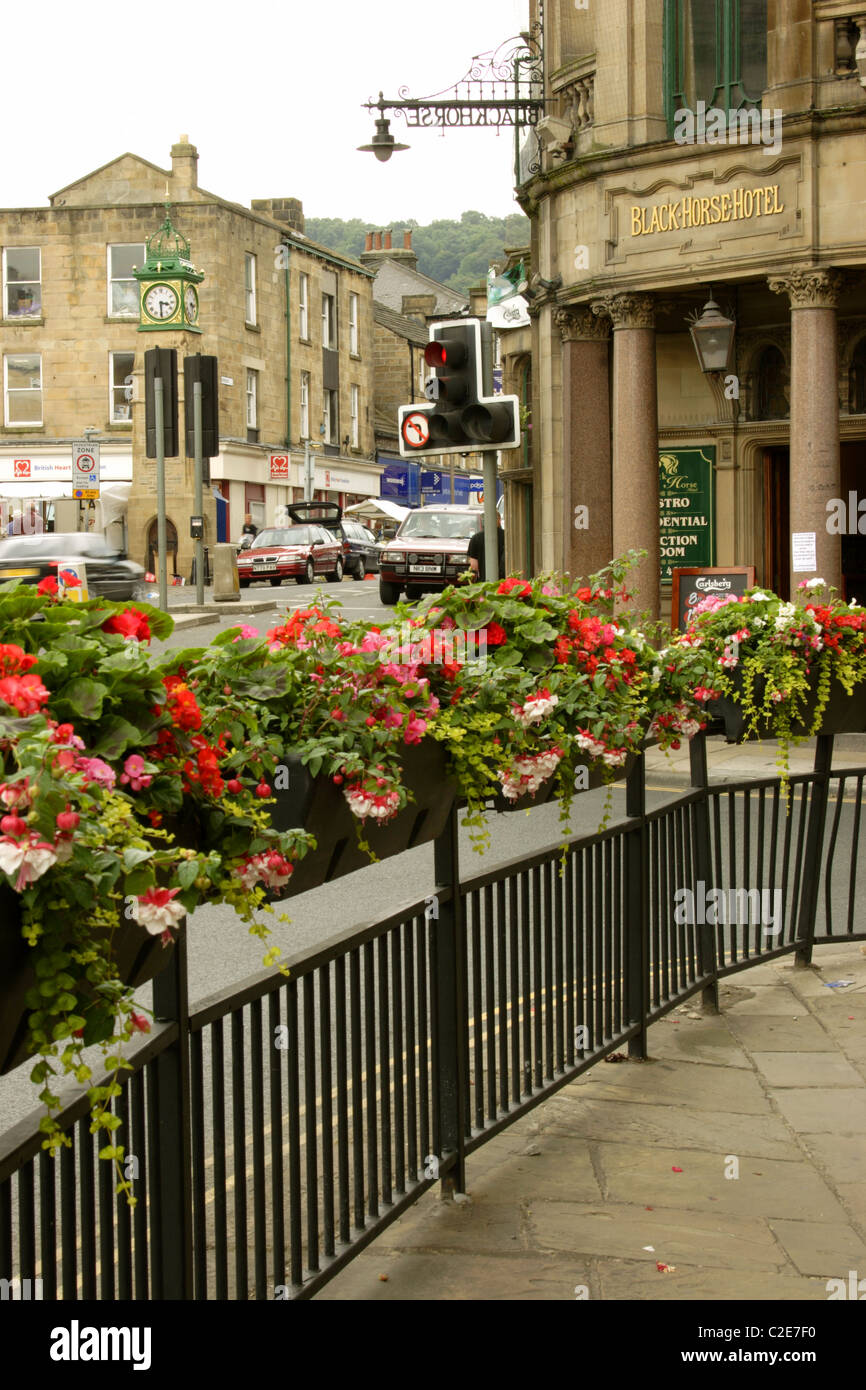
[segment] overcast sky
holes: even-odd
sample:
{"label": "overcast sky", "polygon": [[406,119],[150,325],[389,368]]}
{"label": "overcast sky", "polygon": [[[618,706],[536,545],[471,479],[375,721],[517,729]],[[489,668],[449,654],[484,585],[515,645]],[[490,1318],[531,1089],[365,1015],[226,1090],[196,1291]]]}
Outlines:
{"label": "overcast sky", "polygon": [[443,136],[430,130],[406,131],[402,118],[391,117],[393,135],[412,147],[384,164],[355,150],[373,137],[373,117],[360,103],[406,85],[414,97],[448,88],[466,72],[471,59],[527,26],[529,0],[421,0],[247,0],[232,6],[205,1],[126,7],[94,0],[85,6],[42,0],[38,8],[38,33],[11,46],[8,31],[4,83],[6,123],[0,172],[0,206],[44,206],[49,194],[127,150],[167,168],[171,144],[184,132],[199,150],[199,184],[218,195],[248,205],[253,197],[300,197],[307,216],[358,217],[385,227],[403,217],[424,222],[474,209],[496,217],[520,210],[513,199],[513,131],[455,130]]}

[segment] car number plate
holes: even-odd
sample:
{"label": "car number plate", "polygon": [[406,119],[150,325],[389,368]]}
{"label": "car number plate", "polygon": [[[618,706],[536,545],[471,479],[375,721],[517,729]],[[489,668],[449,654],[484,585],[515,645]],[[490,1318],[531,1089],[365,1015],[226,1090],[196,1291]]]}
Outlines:
{"label": "car number plate", "polygon": [[256,563],[252,566],[254,572],[265,571],[274,571],[277,567],[276,561],[272,562]]}
{"label": "car number plate", "polygon": [[410,573],[439,574],[441,571],[439,565],[433,564],[418,564],[409,566]]}

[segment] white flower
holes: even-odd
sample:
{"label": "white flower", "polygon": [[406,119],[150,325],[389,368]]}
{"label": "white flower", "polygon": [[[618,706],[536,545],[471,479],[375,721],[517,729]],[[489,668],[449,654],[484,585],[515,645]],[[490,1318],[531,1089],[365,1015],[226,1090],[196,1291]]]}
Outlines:
{"label": "white flower", "polygon": [[17,873],[18,877],[14,886],[19,893],[26,886],[40,877],[56,862],[57,856],[55,850],[41,839],[36,832],[31,832],[28,842],[19,841],[6,837],[0,838],[0,869],[10,876]]}
{"label": "white flower", "polygon": [[809,589],[818,588],[823,588],[825,585],[823,578],[815,578],[808,581],[807,582],[805,587]]}
{"label": "white flower", "polygon": [[750,602],[754,603],[762,601],[772,601],[773,596],[761,591],[757,591],[751,595]]}

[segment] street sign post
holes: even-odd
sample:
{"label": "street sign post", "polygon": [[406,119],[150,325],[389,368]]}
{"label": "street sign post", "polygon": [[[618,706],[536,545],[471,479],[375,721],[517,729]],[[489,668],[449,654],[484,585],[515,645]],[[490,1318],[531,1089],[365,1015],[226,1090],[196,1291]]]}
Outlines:
{"label": "street sign post", "polygon": [[73,497],[85,499],[98,499],[100,492],[100,449],[98,444],[94,444],[86,441],[74,441],[72,445],[72,481]]}

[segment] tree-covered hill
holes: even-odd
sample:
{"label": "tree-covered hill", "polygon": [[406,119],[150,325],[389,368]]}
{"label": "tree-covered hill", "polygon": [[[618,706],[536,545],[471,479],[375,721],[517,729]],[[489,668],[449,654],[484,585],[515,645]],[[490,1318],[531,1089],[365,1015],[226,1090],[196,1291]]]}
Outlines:
{"label": "tree-covered hill", "polygon": [[[439,220],[422,227],[412,218],[391,223],[394,247],[402,247],[404,230],[412,228],[412,245],[418,257],[418,270],[436,280],[464,293],[485,279],[490,262],[502,259],[505,247],[521,246],[529,243],[529,220],[517,212],[502,218],[493,218],[476,211],[465,211],[459,220]],[[306,236],[328,248],[357,258],[363,250],[367,232],[383,230],[382,225],[364,222],[359,219],[348,220],[307,217],[305,223]]]}

